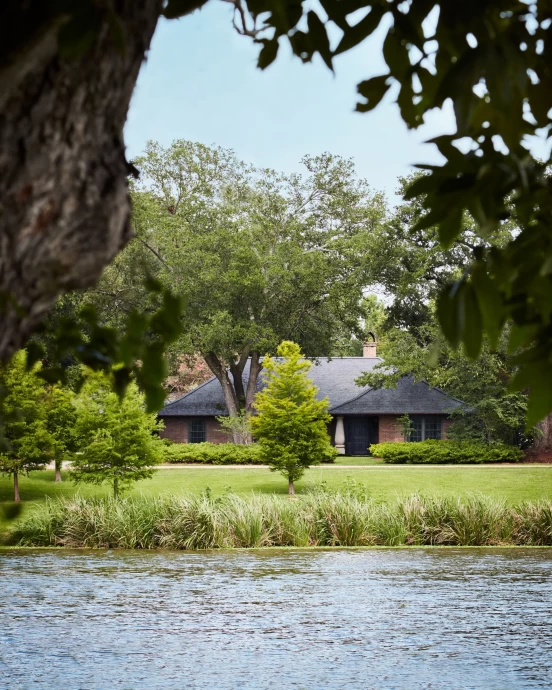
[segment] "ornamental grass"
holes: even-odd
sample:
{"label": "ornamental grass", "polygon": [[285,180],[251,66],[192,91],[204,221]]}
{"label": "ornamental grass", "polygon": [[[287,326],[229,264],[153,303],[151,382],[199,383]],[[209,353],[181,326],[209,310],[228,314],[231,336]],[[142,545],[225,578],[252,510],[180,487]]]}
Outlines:
{"label": "ornamental grass", "polygon": [[229,495],[215,499],[208,494],[171,497],[145,497],[92,499],[79,497],[68,499],[50,500],[21,519],[9,534],[9,543],[27,546],[50,546],[137,549],[157,549],[193,550],[225,548],[383,546],[552,546],[552,501],[524,502],[512,507],[502,500],[481,495],[470,495],[460,498],[440,498],[416,494],[388,503],[381,503],[361,495],[320,491],[292,499],[254,494],[248,497]]}

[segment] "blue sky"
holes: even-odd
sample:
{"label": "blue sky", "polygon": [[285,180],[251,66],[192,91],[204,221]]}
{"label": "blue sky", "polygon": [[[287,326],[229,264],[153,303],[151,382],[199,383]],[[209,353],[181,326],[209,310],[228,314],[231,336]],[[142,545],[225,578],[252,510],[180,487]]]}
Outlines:
{"label": "blue sky", "polygon": [[450,112],[435,112],[423,128],[408,132],[391,97],[370,114],[354,113],[357,82],[385,71],[380,49],[381,33],[364,45],[337,59],[335,76],[317,58],[313,64],[304,65],[287,50],[281,51],[276,62],[263,73],[256,68],[257,47],[250,39],[237,34],[231,26],[231,8],[220,2],[211,2],[203,10],[176,21],[162,20],[155,34],[148,60],[143,66],[132,102],[125,132],[129,158],[139,154],[149,138],[168,146],[174,139],[182,138],[234,149],[239,158],[260,167],[271,167],[285,172],[300,171],[300,160],[303,155],[327,151],[354,159],[360,175],[366,178],[374,189],[385,191],[393,202],[397,177],[408,173],[414,163],[438,162],[440,158],[434,146],[422,144],[424,140],[451,130],[452,118]]}

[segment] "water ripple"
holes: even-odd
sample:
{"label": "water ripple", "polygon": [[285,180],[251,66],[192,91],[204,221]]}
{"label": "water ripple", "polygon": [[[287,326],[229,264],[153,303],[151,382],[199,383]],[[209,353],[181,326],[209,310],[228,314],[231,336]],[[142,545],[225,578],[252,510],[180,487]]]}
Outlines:
{"label": "water ripple", "polygon": [[0,689],[127,690],[209,690],[290,688],[300,690],[520,690],[552,687],[552,552],[544,549],[408,549],[400,550],[288,551],[282,550],[194,553],[87,551],[0,551]]}

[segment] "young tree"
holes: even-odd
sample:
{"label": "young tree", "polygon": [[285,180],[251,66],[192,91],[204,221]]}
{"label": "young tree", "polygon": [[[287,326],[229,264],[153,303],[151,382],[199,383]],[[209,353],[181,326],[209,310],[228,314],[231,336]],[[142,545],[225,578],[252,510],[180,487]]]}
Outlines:
{"label": "young tree", "polygon": [[75,405],[75,394],[70,388],[54,385],[47,390],[46,405],[46,426],[51,438],[50,454],[54,461],[55,469],[55,482],[62,482],[61,472],[63,460],[73,458],[73,454],[77,449],[77,439],[75,427],[77,418],[77,413]]}
{"label": "young tree", "polygon": [[162,428],[155,415],[146,413],[144,398],[133,381],[122,399],[112,390],[110,380],[104,375],[96,374],[88,381],[76,400],[77,418],[75,430],[82,452],[75,455],[71,477],[76,482],[99,484],[106,482],[111,483],[115,496],[135,482],[152,476],[155,465],[162,461],[162,443],[155,432]]}
{"label": "young tree", "polygon": [[27,474],[31,471],[44,469],[52,444],[52,439],[46,427],[47,395],[43,383],[36,375],[37,367],[30,371],[26,370],[26,351],[18,351],[9,363],[0,369],[0,386],[3,390],[0,405],[1,416],[3,423],[4,447],[0,455],[0,471],[13,476],[14,492],[14,501],[20,502],[19,483],[19,474]]}
{"label": "young tree", "polygon": [[299,345],[289,341],[284,341],[278,346],[277,353],[281,361],[268,357],[264,363],[266,374],[266,387],[257,395],[254,405],[257,415],[251,418],[253,434],[260,447],[262,456],[273,471],[278,471],[288,478],[288,493],[295,494],[294,482],[302,476],[305,470],[312,465],[320,463],[322,459],[335,456],[335,449],[331,447],[327,427],[332,418],[328,411],[328,399],[316,400],[317,389],[306,376],[313,363],[303,359]]}

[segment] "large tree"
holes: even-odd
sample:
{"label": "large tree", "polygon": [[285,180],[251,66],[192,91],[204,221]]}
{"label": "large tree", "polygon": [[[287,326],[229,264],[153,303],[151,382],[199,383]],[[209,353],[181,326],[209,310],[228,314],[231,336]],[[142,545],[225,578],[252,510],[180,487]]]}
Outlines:
{"label": "large tree", "polygon": [[270,170],[255,170],[240,162],[232,152],[178,140],[167,150],[152,142],[138,163],[144,173],[143,181],[134,189],[136,238],[108,270],[91,298],[102,304],[108,296],[105,318],[117,321],[122,313],[138,306],[145,307],[147,296],[132,285],[140,271],[152,274],[165,285],[185,295],[187,304],[182,316],[184,336],[176,345],[187,353],[200,352],[222,386],[229,415],[236,416],[241,408],[250,411],[265,353],[274,353],[281,340],[294,338],[308,356],[330,355],[341,338],[360,331],[359,318],[363,314],[362,291],[369,278],[370,240],[387,212],[381,195],[372,193],[364,181],[357,178],[352,162],[327,154],[303,159],[306,174],[282,175]]}
{"label": "large tree", "polygon": [[[382,51],[388,70],[359,84],[359,112],[374,109],[394,85],[401,116],[411,129],[423,124],[425,114],[451,100],[456,118],[456,131],[433,140],[446,162],[430,167],[430,175],[410,189],[411,196],[424,194],[427,213],[417,227],[438,225],[440,241],[447,247],[461,231],[463,212],[468,209],[477,223],[477,233],[484,238],[513,213],[520,234],[500,250],[475,252],[469,268],[440,300],[440,319],[446,336],[455,347],[462,340],[471,354],[480,351],[484,329],[495,343],[505,322],[512,320],[511,340],[526,347],[519,360],[518,386],[531,385],[530,420],[535,421],[552,409],[551,263],[552,181],[545,174],[547,160],[539,161],[527,151],[531,136],[546,140],[552,131],[552,76],[549,52],[552,12],[548,1],[484,0],[454,3],[431,0],[361,0],[350,2],[325,0],[321,3],[233,0],[237,29],[260,44],[259,66],[265,68],[276,58],[280,43],[288,41],[292,51],[306,63],[317,53],[331,69],[336,58],[365,40],[382,24],[387,30]],[[0,324],[0,358],[6,360],[32,332],[60,293],[95,282],[106,264],[129,237],[129,209],[126,180],[130,167],[125,161],[122,132],[131,93],[159,16],[180,16],[203,4],[203,0],[112,0],[59,0],[55,2],[7,0],[0,10],[0,189],[3,207],[0,217],[2,318]]]}

